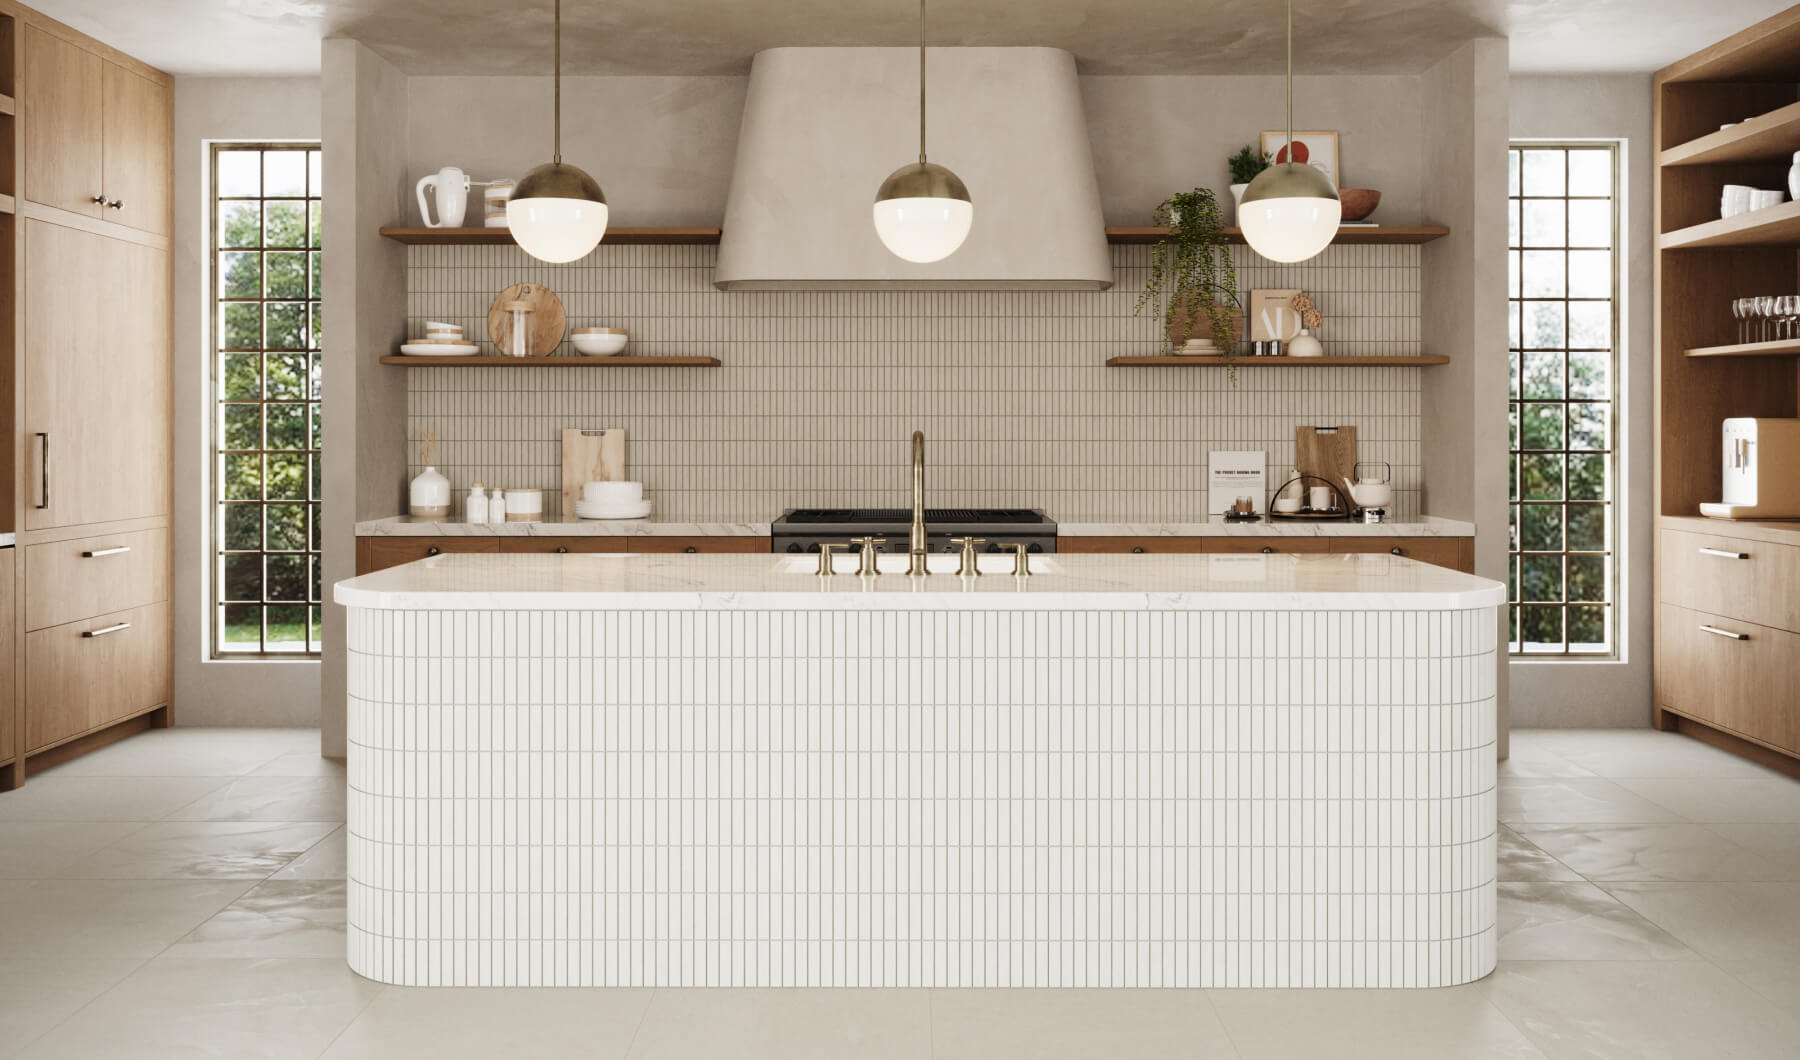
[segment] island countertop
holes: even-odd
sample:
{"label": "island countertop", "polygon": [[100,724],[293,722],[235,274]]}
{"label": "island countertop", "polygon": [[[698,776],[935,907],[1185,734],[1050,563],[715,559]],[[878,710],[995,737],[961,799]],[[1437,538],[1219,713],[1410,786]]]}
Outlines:
{"label": "island countertop", "polygon": [[[769,522],[677,522],[654,520],[603,520],[551,519],[542,521],[472,524],[456,519],[414,519],[405,515],[357,522],[355,532],[357,537],[768,537],[772,530]],[[1252,523],[1227,523],[1221,516],[1192,522],[1148,522],[1114,523],[1058,522],[1058,536],[1076,537],[1473,537],[1474,524],[1428,516],[1412,522],[1365,523],[1346,521],[1311,522],[1266,520]]]}
{"label": "island countertop", "polygon": [[[1497,582],[1400,557],[1385,555],[1033,555],[1035,575],[1024,579],[1009,574],[1011,556],[984,555],[982,577],[965,578],[946,571],[915,579],[898,572],[866,578],[850,572],[822,578],[813,572],[814,557],[775,555],[595,554],[446,554],[344,580],[334,587],[334,601],[349,607],[392,610],[994,610],[1402,610],[1462,610],[1503,604],[1506,590]],[[933,555],[932,564],[954,566],[955,556]],[[839,556],[840,570],[853,570],[855,556]],[[885,555],[883,568],[906,559]]]}

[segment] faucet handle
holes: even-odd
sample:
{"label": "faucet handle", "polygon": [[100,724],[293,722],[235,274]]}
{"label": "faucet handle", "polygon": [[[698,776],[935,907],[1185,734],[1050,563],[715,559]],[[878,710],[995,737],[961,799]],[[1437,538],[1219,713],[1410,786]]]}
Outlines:
{"label": "faucet handle", "polygon": [[976,546],[987,543],[987,539],[978,537],[966,536],[950,538],[950,542],[960,546],[961,559],[958,574],[962,576],[976,576],[980,574],[978,566],[978,554]]}
{"label": "faucet handle", "polygon": [[850,544],[843,542],[824,542],[819,545],[819,564],[817,572],[819,576],[830,576],[835,574],[832,557],[834,550],[849,550]]}
{"label": "faucet handle", "polygon": [[851,544],[859,547],[861,559],[859,574],[867,576],[873,576],[879,573],[877,562],[878,550],[876,546],[884,544],[888,540],[884,537],[870,535],[851,539]]}
{"label": "faucet handle", "polygon": [[1015,554],[1013,575],[1018,576],[1027,576],[1031,574],[1028,558],[1029,543],[1021,542],[1000,542],[998,547],[1004,550],[1013,550]]}

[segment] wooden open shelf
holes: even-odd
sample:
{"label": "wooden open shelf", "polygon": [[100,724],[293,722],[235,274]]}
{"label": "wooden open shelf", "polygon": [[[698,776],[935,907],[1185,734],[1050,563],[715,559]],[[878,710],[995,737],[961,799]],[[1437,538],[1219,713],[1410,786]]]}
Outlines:
{"label": "wooden open shelf", "polygon": [[16,114],[16,102],[14,97],[9,95],[0,94],[0,114],[8,115],[12,115]]}
{"label": "wooden open shelf", "polygon": [[[1342,226],[1332,243],[1342,245],[1376,245],[1421,244],[1446,236],[1451,232],[1447,226]],[[1108,226],[1105,231],[1108,243],[1130,245],[1155,243],[1167,237],[1170,229],[1157,226]],[[1223,229],[1228,243],[1237,244],[1245,243],[1241,228],[1229,225]]]}
{"label": "wooden open shelf", "polygon": [[1110,367],[1132,366],[1181,367],[1224,367],[1230,365],[1246,367],[1391,366],[1412,367],[1447,364],[1451,358],[1442,355],[1400,356],[1377,356],[1263,357],[1241,356],[1229,359],[1217,355],[1197,356],[1171,355],[1119,356],[1107,359],[1106,365]]}
{"label": "wooden open shelf", "polygon": [[1762,342],[1685,349],[1685,356],[1692,358],[1721,357],[1775,357],[1800,355],[1800,339],[1785,339]]}
{"label": "wooden open shelf", "polygon": [[1737,247],[1800,247],[1800,202],[1789,202],[1778,205],[1663,233],[1659,240],[1660,248],[1666,250]]}
{"label": "wooden open shelf", "polygon": [[428,357],[389,355],[381,357],[381,363],[411,368],[430,367],[569,367],[590,368],[619,367],[717,367],[723,364],[719,358],[708,356],[592,356],[513,357],[507,356]]}
{"label": "wooden open shelf", "polygon": [[1746,120],[1730,128],[1714,132],[1663,151],[1660,163],[1665,166],[1710,165],[1755,162],[1788,162],[1795,151],[1800,151],[1800,101]]}
{"label": "wooden open shelf", "polygon": [[[451,228],[386,226],[379,230],[383,237],[411,245],[517,245],[509,229],[501,228],[469,227]],[[602,245],[681,245],[716,244],[720,241],[721,229],[717,227],[611,227],[605,234]]]}
{"label": "wooden open shelf", "polygon": [[0,194],[0,214],[11,215],[16,214],[16,201],[14,196],[10,195]]}

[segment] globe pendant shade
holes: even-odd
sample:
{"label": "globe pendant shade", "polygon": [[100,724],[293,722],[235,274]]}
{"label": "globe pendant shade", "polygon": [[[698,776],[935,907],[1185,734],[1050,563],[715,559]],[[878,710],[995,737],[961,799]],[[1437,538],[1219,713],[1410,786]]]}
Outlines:
{"label": "globe pendant shade", "polygon": [[952,171],[931,163],[912,163],[893,172],[882,185],[873,208],[873,220],[878,236],[889,251],[904,260],[915,263],[932,263],[950,256],[963,244],[972,227],[973,207],[966,187]]}
{"label": "globe pendant shade", "polygon": [[1255,178],[1246,190],[1239,208],[1239,222],[1248,245],[1260,255],[1272,261],[1291,263],[1313,258],[1329,245],[1338,232],[1343,210],[1335,188],[1318,168],[1302,163],[1283,163],[1271,166]]}
{"label": "globe pendant shade", "polygon": [[552,162],[536,168],[522,180],[507,204],[508,227],[519,246],[534,258],[551,263],[565,263],[586,256],[601,240],[607,228],[609,208],[597,183],[578,167]]}

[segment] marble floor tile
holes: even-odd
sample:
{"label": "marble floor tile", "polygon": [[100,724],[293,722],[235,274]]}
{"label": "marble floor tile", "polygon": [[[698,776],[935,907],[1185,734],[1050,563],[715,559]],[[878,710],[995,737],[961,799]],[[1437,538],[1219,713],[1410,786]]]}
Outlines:
{"label": "marble floor tile", "polygon": [[1530,779],[1563,778],[1592,778],[1595,774],[1552,751],[1538,741],[1529,738],[1521,739],[1516,733],[1509,747],[1509,756],[1498,763],[1498,776],[1505,778]]}
{"label": "marble floor tile", "polygon": [[265,879],[307,851],[335,829],[327,822],[195,821],[151,822],[128,836],[74,862],[64,874],[73,877],[167,879]]}
{"label": "marble floor tile", "polygon": [[1535,823],[1649,823],[1681,820],[1676,813],[1610,781],[1601,779],[1556,778],[1505,780],[1498,785],[1498,815],[1501,822],[1522,832]]}
{"label": "marble floor tile", "polygon": [[1645,730],[1536,730],[1527,742],[1535,751],[1552,754],[1574,766],[1603,777],[1674,778],[1731,777],[1767,777],[1774,774],[1745,759],[1680,734]]}
{"label": "marble floor tile", "polygon": [[167,817],[176,820],[231,820],[344,822],[346,794],[345,780],[335,777],[291,777],[264,776],[236,778]]}
{"label": "marble floor tile", "polygon": [[344,957],[346,950],[346,885],[343,881],[287,880],[260,883],[188,934],[168,950],[173,956],[263,958]]}
{"label": "marble floor tile", "polygon": [[1143,990],[975,989],[929,991],[933,1057],[937,1060],[984,1060],[1002,1056],[1019,1060],[1097,1060],[1108,1057],[1210,1058],[1235,1056],[1233,1047],[1206,991],[1187,989]]}
{"label": "marble floor tile", "polygon": [[0,881],[0,948],[10,958],[42,956],[97,958],[151,958],[228,905],[252,885],[247,881],[159,880],[58,880]]}
{"label": "marble floor tile", "polygon": [[1760,959],[1800,960],[1800,887],[1790,882],[1735,882],[1727,883],[1609,883],[1604,886],[1616,898],[1711,960]]}
{"label": "marble floor tile", "polygon": [[260,1060],[315,1060],[383,988],[350,972],[341,955],[331,959],[219,960],[165,956],[152,960],[19,1054],[25,1060],[138,1060],[186,1057],[253,1058]]}
{"label": "marble floor tile", "polygon": [[652,997],[650,990],[504,989],[416,988],[388,987],[363,1011],[324,1055],[325,1060],[495,1060],[502,1057],[520,1060],[624,1060]]}
{"label": "marble floor tile", "polygon": [[1216,990],[1208,992],[1238,1053],[1245,1060],[1448,1060],[1490,1060],[1541,1060],[1543,1054],[1474,986],[1425,990]]}
{"label": "marble floor tile", "polygon": [[1617,781],[1623,787],[1690,820],[1698,822],[1773,822],[1800,823],[1800,781],[1776,774],[1753,778],[1735,777],[1672,779],[1662,778],[1628,778]]}
{"label": "marble floor tile", "polygon": [[144,822],[106,822],[0,821],[0,879],[26,879],[68,876],[70,868],[87,856],[147,826]]}
{"label": "marble floor tile", "polygon": [[1711,831],[1746,849],[1750,850],[1784,871],[1800,872],[1800,823],[1782,822],[1714,822],[1704,825]]}
{"label": "marble floor tile", "polygon": [[1599,881],[1743,881],[1800,879],[1800,872],[1772,862],[1700,825],[1684,823],[1658,824],[1602,824],[1529,826],[1523,837],[1588,879]]}
{"label": "marble floor tile", "polygon": [[1712,962],[1794,1016],[1800,1016],[1800,960],[1782,959],[1759,959],[1755,960],[1719,960]]}
{"label": "marble floor tile", "polygon": [[143,964],[141,959],[90,959],[47,957],[0,961],[0,1057],[11,1057],[16,1050],[46,1033]]}
{"label": "marble floor tile", "polygon": [[1498,888],[1498,949],[1501,960],[1697,960],[1699,956],[1665,931],[1595,885],[1586,883],[1499,883]]}
{"label": "marble floor tile", "polygon": [[316,748],[310,750],[283,754],[249,772],[250,776],[330,776],[342,778],[346,775],[346,762],[342,759],[329,759],[321,757]]}
{"label": "marble floor tile", "polygon": [[1502,825],[1497,827],[1497,880],[1504,882],[1581,882],[1583,877],[1514,831]]}
{"label": "marble floor tile", "polygon": [[633,1060],[693,1060],[697,1058],[730,1057],[734,1060],[889,1060],[893,1058],[927,1059],[931,1051],[929,995],[923,990],[657,990],[653,996],[628,1056]]}
{"label": "marble floor tile", "polygon": [[1769,1001],[1710,963],[1641,961],[1613,962],[1502,962],[1494,975],[1476,985],[1551,1060],[1723,1060],[1789,1060],[1800,1037],[1800,1024]]}
{"label": "marble floor tile", "polygon": [[317,750],[317,730],[269,729],[180,728],[151,730],[76,758],[45,771],[41,776],[176,777],[180,776],[225,777],[248,773],[263,763],[310,745]]}
{"label": "marble floor tile", "polygon": [[48,774],[30,777],[21,788],[0,794],[0,821],[153,821],[177,811],[231,782],[227,777],[113,777],[59,776]]}
{"label": "marble floor tile", "polygon": [[272,876],[271,879],[293,879],[344,880],[347,876],[347,858],[346,827],[340,826]]}

